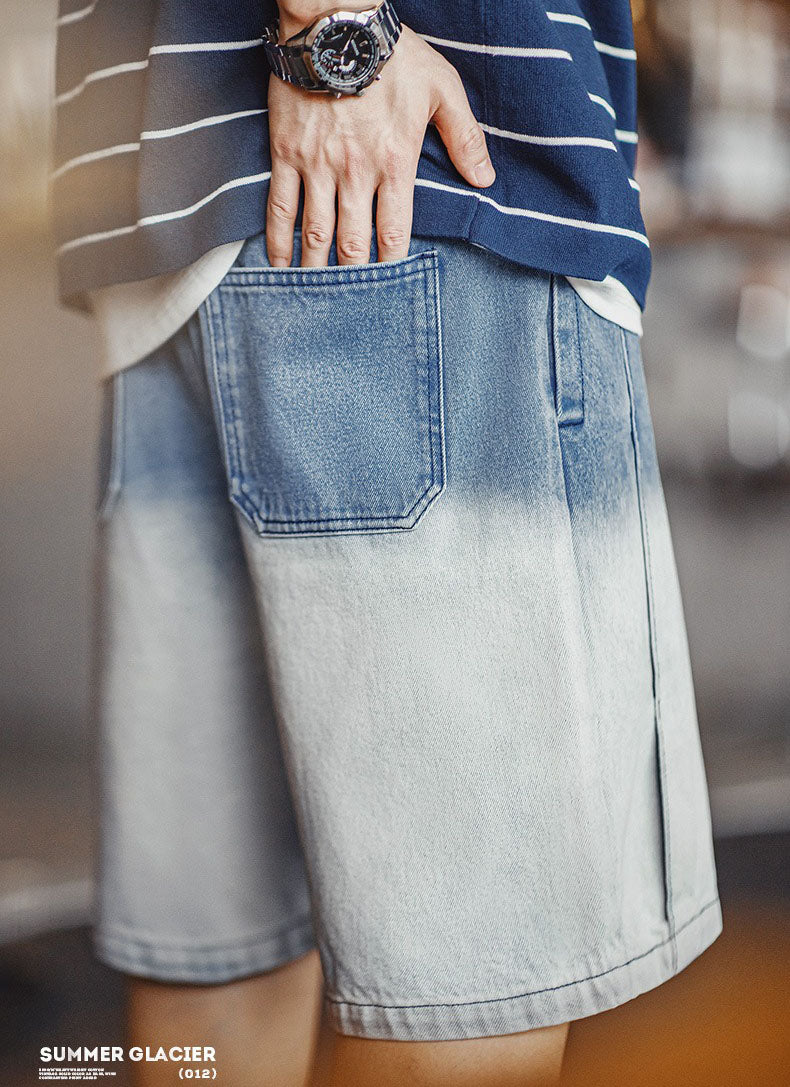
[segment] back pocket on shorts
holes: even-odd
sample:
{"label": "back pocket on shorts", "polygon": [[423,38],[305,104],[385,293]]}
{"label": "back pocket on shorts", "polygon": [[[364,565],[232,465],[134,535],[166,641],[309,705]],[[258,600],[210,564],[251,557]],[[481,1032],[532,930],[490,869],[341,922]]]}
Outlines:
{"label": "back pocket on shorts", "polygon": [[225,450],[230,498],[262,535],[384,531],[413,528],[445,483],[438,253],[430,249],[391,263],[319,268],[233,268],[208,299],[204,315],[211,344],[214,394]]}

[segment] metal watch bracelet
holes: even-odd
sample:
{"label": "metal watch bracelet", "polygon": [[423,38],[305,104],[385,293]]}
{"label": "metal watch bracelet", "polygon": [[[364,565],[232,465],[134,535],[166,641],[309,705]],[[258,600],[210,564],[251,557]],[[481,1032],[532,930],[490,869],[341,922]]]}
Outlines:
{"label": "metal watch bracelet", "polygon": [[334,93],[338,96],[362,92],[357,88],[346,90],[330,86],[318,77],[309,59],[311,50],[308,44],[311,35],[323,24],[346,17],[349,22],[357,22],[361,16],[369,16],[367,22],[359,25],[369,26],[373,19],[377,19],[376,36],[379,46],[378,61],[374,74],[363,85],[362,90],[377,78],[382,66],[391,56],[402,29],[400,20],[390,0],[383,0],[382,4],[360,12],[355,12],[339,9],[327,12],[282,45],[279,41],[279,25],[277,21],[264,29],[263,43],[267,60],[274,74],[284,81],[309,91]]}

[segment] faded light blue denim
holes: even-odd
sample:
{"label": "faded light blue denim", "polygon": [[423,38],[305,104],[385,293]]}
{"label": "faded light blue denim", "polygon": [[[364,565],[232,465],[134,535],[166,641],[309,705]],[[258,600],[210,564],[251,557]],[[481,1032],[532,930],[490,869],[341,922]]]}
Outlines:
{"label": "faded light blue denim", "polygon": [[332,1022],[342,1032],[375,1038],[446,1039],[510,1033],[597,1013],[664,982],[704,950],[721,930],[708,804],[682,610],[637,338],[590,311],[564,280],[521,267],[463,242],[414,239],[407,259],[382,265],[310,270],[268,268],[263,238],[253,238],[196,317],[161,350],[106,383],[97,538],[97,722],[100,729],[103,809],[95,946],[103,960],[128,972],[171,981],[221,982],[273,968],[319,946]]}

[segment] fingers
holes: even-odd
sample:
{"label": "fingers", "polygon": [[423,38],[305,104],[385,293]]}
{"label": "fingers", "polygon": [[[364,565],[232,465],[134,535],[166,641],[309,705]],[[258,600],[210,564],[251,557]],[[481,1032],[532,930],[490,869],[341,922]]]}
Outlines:
{"label": "fingers", "polygon": [[471,110],[462,81],[454,69],[440,88],[440,102],[432,118],[454,164],[463,177],[472,184],[479,187],[488,187],[493,183],[496,175],[488,154],[485,135]]}
{"label": "fingers", "polygon": [[298,171],[288,164],[276,158],[272,165],[272,173],[267,204],[266,223],[266,243],[269,262],[273,267],[286,267],[290,265],[293,253],[293,241],[301,181]]}
{"label": "fingers", "polygon": [[302,224],[302,256],[301,263],[303,267],[322,267],[328,265],[329,254],[335,226],[335,206],[336,184],[330,174],[315,173],[304,179],[305,194]]}
{"label": "fingers", "polygon": [[338,265],[349,265],[367,263],[370,259],[372,228],[372,214],[373,188],[372,184],[348,184],[340,180],[338,190],[337,253]]}
{"label": "fingers", "polygon": [[379,261],[388,261],[400,259],[408,255],[412,224],[413,208],[414,176],[403,175],[386,177],[381,183],[378,190],[376,222],[377,232],[377,249]]}

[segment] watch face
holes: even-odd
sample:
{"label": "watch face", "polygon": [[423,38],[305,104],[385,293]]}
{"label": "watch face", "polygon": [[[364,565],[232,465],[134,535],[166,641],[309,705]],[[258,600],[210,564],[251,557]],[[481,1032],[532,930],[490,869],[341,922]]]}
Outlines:
{"label": "watch face", "polygon": [[371,79],[378,65],[380,52],[378,40],[373,32],[366,27],[352,21],[336,21],[320,30],[313,42],[310,56],[317,76],[332,89],[349,92],[365,86]]}

